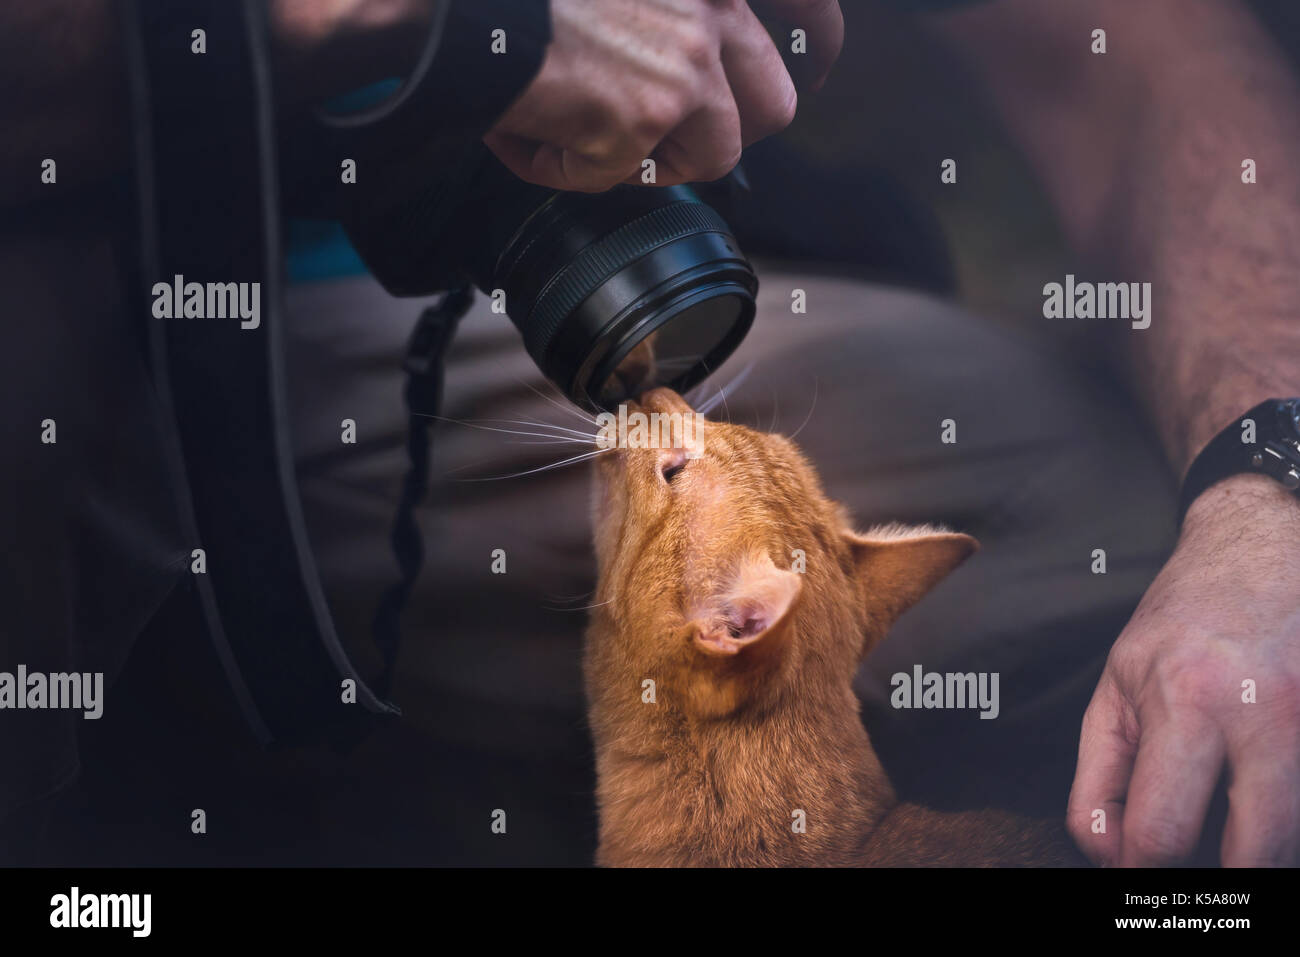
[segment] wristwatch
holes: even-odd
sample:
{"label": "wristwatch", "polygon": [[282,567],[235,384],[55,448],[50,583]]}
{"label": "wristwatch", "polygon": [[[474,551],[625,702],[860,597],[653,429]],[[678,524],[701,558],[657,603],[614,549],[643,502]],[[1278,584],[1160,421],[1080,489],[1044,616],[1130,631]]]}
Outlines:
{"label": "wristwatch", "polygon": [[1270,476],[1294,494],[1300,487],[1300,398],[1267,400],[1254,407],[1212,439],[1191,464],[1183,483],[1179,506],[1180,523],[1193,501],[1210,486],[1232,475],[1254,472]]}

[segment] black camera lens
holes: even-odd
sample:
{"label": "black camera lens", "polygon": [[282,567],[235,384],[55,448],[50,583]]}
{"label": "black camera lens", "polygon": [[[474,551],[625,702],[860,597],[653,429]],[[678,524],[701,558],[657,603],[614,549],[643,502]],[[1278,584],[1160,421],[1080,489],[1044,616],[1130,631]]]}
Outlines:
{"label": "black camera lens", "polygon": [[593,408],[607,408],[660,384],[683,391],[700,381],[721,364],[746,334],[754,316],[757,279],[723,219],[685,187],[649,188],[627,186],[601,194],[558,193],[526,220],[499,256],[494,280],[505,290],[508,314],[522,333],[526,347],[545,374],[575,402]]}
{"label": "black camera lens", "polygon": [[724,219],[687,187],[620,186],[599,194],[553,192],[521,182],[487,153],[458,179],[443,179],[377,216],[370,214],[347,224],[349,232],[366,262],[391,293],[405,295],[432,292],[449,264],[503,304],[538,367],[574,402],[590,409],[607,409],[650,388],[664,384],[683,392],[716,370],[746,335],[754,317],[757,278]]}

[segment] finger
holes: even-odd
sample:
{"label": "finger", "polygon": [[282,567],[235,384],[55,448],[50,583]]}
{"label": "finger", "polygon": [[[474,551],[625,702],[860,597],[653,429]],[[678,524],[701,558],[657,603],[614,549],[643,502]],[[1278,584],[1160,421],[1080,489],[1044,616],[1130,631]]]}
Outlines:
{"label": "finger", "polygon": [[739,114],[742,145],[746,146],[786,128],[794,118],[797,102],[797,91],[780,55],[767,32],[747,5],[741,4],[737,9],[737,21],[722,37],[721,60]]}
{"label": "finger", "polygon": [[807,69],[799,71],[801,80],[810,84],[814,91],[824,83],[843,46],[844,34],[843,17],[837,0],[753,0],[752,5],[759,16],[767,16],[781,21],[791,27],[805,30],[807,41]]}
{"label": "finger", "polygon": [[636,161],[618,160],[597,161],[586,157],[576,151],[530,140],[495,130],[484,136],[484,143],[512,173],[522,179],[551,189],[573,191],[597,192],[605,190],[629,177],[629,170],[636,167]]}
{"label": "finger", "polygon": [[1241,752],[1230,750],[1229,755],[1232,777],[1228,793],[1229,811],[1221,845],[1221,861],[1224,866],[1254,867],[1263,866],[1294,866],[1300,863],[1300,748],[1294,740],[1282,742],[1278,748],[1257,739],[1239,745],[1250,750]]}
{"label": "finger", "polygon": [[1225,745],[1218,726],[1198,714],[1183,712],[1176,719],[1165,713],[1144,723],[1127,799],[1122,826],[1121,866],[1172,866],[1185,860],[1195,849],[1207,809],[1223,765]]}
{"label": "finger", "polygon": [[1131,711],[1127,702],[1110,679],[1103,678],[1085,714],[1081,728],[1076,773],[1067,804],[1067,828],[1082,852],[1098,866],[1114,866],[1119,863],[1122,837],[1124,802],[1137,751]]}
{"label": "finger", "polygon": [[739,161],[742,150],[741,125],[735,101],[719,69],[719,81],[712,101],[690,115],[661,142],[651,155],[656,164],[656,183],[661,186],[687,182],[708,182],[726,175]]}

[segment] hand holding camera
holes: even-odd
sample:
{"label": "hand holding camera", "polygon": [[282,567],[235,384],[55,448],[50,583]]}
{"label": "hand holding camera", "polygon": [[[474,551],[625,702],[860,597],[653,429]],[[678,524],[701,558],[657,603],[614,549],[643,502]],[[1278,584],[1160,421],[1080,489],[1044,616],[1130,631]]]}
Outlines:
{"label": "hand holding camera", "polygon": [[[602,191],[622,182],[639,182],[642,161],[654,158],[658,186],[718,179],[734,167],[744,146],[786,127],[795,114],[796,87],[767,31],[747,2],[702,0],[555,0],[551,7],[554,38],[538,75],[484,140],[506,166],[520,178],[558,190]],[[820,83],[840,50],[844,28],[838,5],[797,0],[755,4],[758,13],[806,30],[811,83]]]}

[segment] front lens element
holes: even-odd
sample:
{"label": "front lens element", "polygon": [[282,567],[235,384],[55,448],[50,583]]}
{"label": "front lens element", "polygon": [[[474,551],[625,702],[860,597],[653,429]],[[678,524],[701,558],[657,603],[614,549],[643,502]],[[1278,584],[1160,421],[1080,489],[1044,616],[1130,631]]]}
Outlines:
{"label": "front lens element", "polygon": [[754,314],[757,279],[726,224],[717,213],[684,187],[652,188],[621,187],[604,194],[559,194],[528,220],[502,252],[494,283],[506,291],[507,311],[541,370],[574,402],[593,410],[607,408],[657,385],[669,385],[682,392],[716,370],[746,334]]}
{"label": "front lens element", "polygon": [[664,319],[653,331],[636,341],[630,341],[617,351],[613,370],[594,382],[595,401],[602,407],[608,408],[658,386],[669,386],[682,393],[704,378],[730,353],[733,339],[737,343],[747,329],[746,300],[742,292],[709,289],[704,296],[696,296]]}

